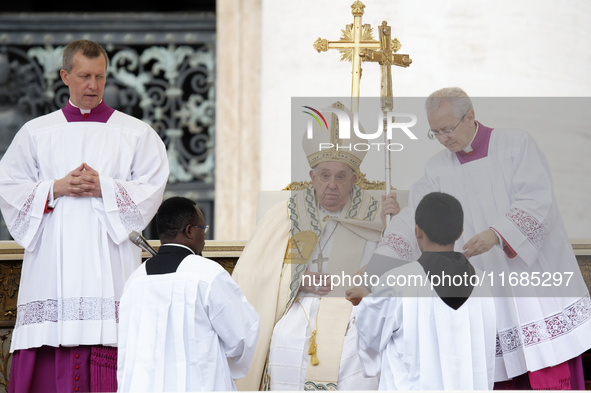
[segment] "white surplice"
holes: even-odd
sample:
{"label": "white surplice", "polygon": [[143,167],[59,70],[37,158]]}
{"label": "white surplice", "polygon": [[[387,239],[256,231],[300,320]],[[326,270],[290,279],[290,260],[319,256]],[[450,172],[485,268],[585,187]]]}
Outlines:
{"label": "white surplice", "polygon": [[244,377],[249,369],[259,331],[259,317],[229,274],[216,262],[196,255],[190,255],[183,259],[175,273],[147,275],[145,265],[140,266],[128,280],[121,301],[120,328],[120,339],[118,351],[118,391],[146,392],[151,391],[236,391],[233,379]]}
{"label": "white surplice", "polygon": [[[11,351],[42,346],[117,345],[117,320],[119,300],[125,281],[141,262],[141,250],[127,239],[131,230],[142,231],[151,220],[160,204],[169,173],[165,146],[155,131],[144,122],[117,111],[105,122],[67,122],[62,110],[29,121],[19,132],[0,162],[0,204],[4,218],[13,237],[25,250],[18,299],[17,318],[12,338]],[[54,180],[62,178],[84,162],[99,172],[102,198],[62,196],[56,199],[54,211],[43,213]]]}
{"label": "white surplice", "polygon": [[482,286],[475,287],[469,298],[456,310],[446,305],[429,286],[416,285],[399,288],[387,286],[386,276],[422,277],[423,282],[429,283],[424,270],[418,262],[414,262],[385,273],[371,295],[363,299],[359,306],[356,320],[359,352],[367,375],[381,375],[379,390],[492,390],[494,383],[495,338],[496,334],[494,301],[491,296],[490,287]]}
{"label": "white surplice", "polygon": [[[495,130],[491,133],[486,156],[461,164],[456,154],[445,150],[432,157],[426,165],[425,176],[411,187],[408,207],[392,219],[376,252],[381,254],[413,261],[420,255],[414,234],[414,211],[423,196],[435,190],[453,195],[460,201],[464,210],[464,232],[455,245],[456,251],[462,252],[462,247],[471,237],[493,227],[518,256],[509,259],[500,246],[495,246],[486,253],[470,258],[470,262],[494,280],[492,287],[496,305],[498,334],[496,355],[495,380],[502,381],[532,371],[559,364],[579,355],[591,347],[591,301],[555,200],[550,171],[546,159],[530,135],[520,130]],[[533,284],[518,289],[510,283],[516,283],[517,278]]]}

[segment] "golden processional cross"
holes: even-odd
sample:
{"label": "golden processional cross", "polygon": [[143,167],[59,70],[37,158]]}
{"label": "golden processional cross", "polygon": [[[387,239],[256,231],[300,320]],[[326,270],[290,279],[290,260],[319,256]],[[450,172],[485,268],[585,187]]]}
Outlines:
{"label": "golden processional cross", "polygon": [[372,36],[372,30],[369,24],[362,25],[362,18],[365,6],[361,1],[357,1],[351,5],[354,23],[346,26],[339,41],[329,41],[325,39],[318,38],[314,43],[314,47],[319,53],[331,49],[339,49],[342,61],[346,60],[352,62],[352,83],[351,94],[352,100],[351,111],[358,111],[358,104],[357,100],[360,92],[360,82],[362,70],[361,65],[362,60],[361,55],[366,49],[372,49],[376,50],[380,49],[380,45],[379,41],[375,41]]}
{"label": "golden processional cross", "polygon": [[380,63],[382,71],[382,98],[392,97],[391,65],[408,67],[412,61],[408,55],[394,54],[400,47],[400,43],[396,38],[393,43],[390,36],[390,28],[384,21],[380,29],[380,41],[373,40],[371,25],[362,23],[365,5],[358,0],[351,5],[354,23],[346,26],[339,41],[330,41],[320,38],[315,41],[314,47],[319,53],[331,49],[338,49],[341,53],[341,61],[351,61],[352,65],[351,111],[355,113],[358,109],[358,99],[360,95],[360,82],[362,74],[361,62],[365,60]]}
{"label": "golden processional cross", "polygon": [[[347,60],[352,62],[352,73],[351,110],[354,114],[359,109],[360,81],[362,74],[361,64],[362,60],[379,63],[381,70],[381,107],[383,114],[383,128],[386,145],[388,144],[386,131],[387,127],[388,113],[393,111],[393,98],[391,65],[407,67],[413,62],[407,54],[396,54],[401,45],[397,38],[391,39],[391,27],[384,21],[379,28],[379,41],[375,41],[372,36],[372,28],[367,24],[363,25],[361,21],[365,6],[361,1],[357,0],[351,5],[354,23],[346,26],[340,41],[329,41],[325,39],[318,38],[314,44],[314,48],[319,52],[331,49],[339,49],[341,53],[341,60]],[[391,188],[391,168],[390,151],[386,149],[385,175],[386,194]]]}
{"label": "golden processional cross", "polygon": [[386,24],[388,23],[384,20],[379,28],[380,50],[368,50],[359,55],[367,61],[380,63],[381,73],[381,87],[382,109],[385,113],[386,109],[392,112],[393,106],[392,78],[391,71],[391,66],[394,65],[404,67],[408,67],[412,62],[408,54],[395,54],[400,49],[401,45],[397,38],[391,39],[391,27]]}
{"label": "golden processional cross", "polygon": [[[369,50],[359,55],[367,61],[380,63],[381,72],[381,108],[383,116],[383,126],[385,143],[388,144],[387,135],[386,131],[387,127],[389,113],[393,112],[393,97],[391,67],[393,65],[404,67],[408,67],[412,61],[407,54],[395,54],[400,49],[401,45],[397,38],[391,39],[391,28],[384,20],[379,28],[380,50]],[[386,194],[388,194],[391,188],[391,162],[390,151],[386,148],[385,155],[385,186]],[[387,224],[390,220],[389,214],[387,218]]]}

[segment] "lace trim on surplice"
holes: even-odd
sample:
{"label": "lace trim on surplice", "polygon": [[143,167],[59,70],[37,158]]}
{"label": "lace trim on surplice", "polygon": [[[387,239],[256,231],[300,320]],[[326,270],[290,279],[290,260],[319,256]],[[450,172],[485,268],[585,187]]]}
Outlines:
{"label": "lace trim on surplice", "polygon": [[127,232],[136,231],[142,231],[145,227],[143,219],[139,209],[130,196],[127,191],[122,185],[115,181],[116,186],[115,189],[115,197],[121,221]]}
{"label": "lace trim on surplice", "polygon": [[30,215],[32,208],[33,202],[35,198],[37,189],[40,183],[37,183],[34,188],[19,212],[17,217],[12,227],[10,232],[16,242],[21,243],[22,240],[26,235],[28,231],[30,223]]}
{"label": "lace trim on surplice", "polygon": [[525,347],[530,347],[547,341],[552,340],[569,333],[591,319],[591,300],[589,295],[578,300],[562,311],[546,318],[523,325],[519,327],[514,327],[498,332],[496,342],[496,356],[501,357],[505,353],[509,353]]}
{"label": "lace trim on surplice", "polygon": [[548,235],[548,230],[534,216],[523,210],[516,208],[512,208],[505,216],[516,226],[520,229],[520,230],[531,242],[536,248],[540,248],[544,241]]}
{"label": "lace trim on surplice", "polygon": [[411,244],[405,237],[393,233],[389,233],[384,235],[383,239],[381,241],[378,245],[378,247],[385,246],[396,252],[400,257],[401,259],[409,261],[413,259],[413,252]]}
{"label": "lace trim on surplice", "polygon": [[36,301],[18,305],[15,328],[23,326],[43,323],[47,322],[68,321],[103,320],[114,320],[118,323],[119,313],[119,302],[112,297],[108,298],[94,297],[77,297],[79,298],[51,299]]}

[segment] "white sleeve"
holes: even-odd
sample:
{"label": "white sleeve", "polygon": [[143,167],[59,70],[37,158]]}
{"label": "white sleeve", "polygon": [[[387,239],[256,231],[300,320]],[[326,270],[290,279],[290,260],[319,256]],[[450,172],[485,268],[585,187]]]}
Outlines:
{"label": "white sleeve", "polygon": [[550,171],[545,157],[529,134],[524,132],[515,134],[511,140],[511,151],[512,177],[510,187],[511,206],[504,216],[497,219],[491,226],[514,251],[528,264],[532,262],[538,258],[539,249],[544,243],[549,233],[552,223],[554,195]]}
{"label": "white sleeve", "polygon": [[220,340],[221,347],[227,357],[228,363],[233,379],[243,378],[248,372],[257,342],[260,327],[258,314],[253,306],[249,304],[239,287],[232,279],[228,273],[223,271],[211,282],[210,295],[206,301],[208,305],[210,321]]}
{"label": "white sleeve", "polygon": [[0,206],[4,219],[13,238],[26,249],[32,249],[35,245],[41,228],[48,196],[53,180],[41,180],[39,175],[40,171],[33,142],[25,125],[16,135],[13,141],[0,161]]}
{"label": "white sleeve", "polygon": [[415,221],[414,217],[416,207],[425,195],[434,191],[438,191],[435,183],[428,175],[427,169],[424,176],[411,187],[409,194],[408,206],[402,209],[400,213],[393,217],[385,231],[383,237],[376,250],[377,254],[409,261],[415,261],[421,254],[415,236]]}
{"label": "white sleeve", "polygon": [[105,224],[110,235],[114,242],[118,244],[127,240],[129,233],[134,230],[141,232],[154,216],[161,202],[169,174],[169,169],[165,146],[160,138],[154,130],[151,129],[141,137],[135,150],[131,168],[128,178],[124,179],[115,179],[108,176],[100,175],[102,199],[97,198],[93,200],[93,207],[96,212],[106,217]]}
{"label": "white sleeve", "polygon": [[386,292],[380,292],[367,296],[360,302],[356,318],[357,340],[358,353],[364,369],[364,375],[371,377],[380,375],[382,354],[391,338],[392,334],[399,329],[401,321],[401,303],[398,297],[393,296],[392,288],[388,288]]}

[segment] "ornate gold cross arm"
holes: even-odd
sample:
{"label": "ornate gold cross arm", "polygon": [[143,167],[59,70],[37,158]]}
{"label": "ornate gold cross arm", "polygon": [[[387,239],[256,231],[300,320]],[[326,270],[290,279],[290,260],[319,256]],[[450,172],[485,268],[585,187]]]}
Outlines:
{"label": "ornate gold cross arm", "polygon": [[[335,41],[319,38],[314,42],[314,47],[319,53],[331,49],[338,49],[341,53],[341,60],[347,60],[352,62],[352,76],[351,109],[353,113],[358,112],[359,104],[361,69],[361,61],[376,62],[380,64],[381,74],[381,103],[384,125],[382,130],[386,130],[388,120],[387,116],[393,109],[393,99],[391,65],[408,67],[412,62],[408,54],[396,54],[401,45],[397,38],[391,39],[391,27],[384,21],[379,28],[379,41],[373,40],[371,25],[363,25],[361,21],[365,6],[361,1],[357,0],[351,5],[354,23],[347,25],[340,40]],[[386,162],[385,166],[386,176],[386,190],[391,190],[390,179],[391,163],[389,150],[386,150]],[[387,133],[384,133],[385,143],[387,143]]]}
{"label": "ornate gold cross arm", "polygon": [[[391,28],[385,20],[379,28],[380,50],[369,50],[360,55],[368,61],[380,63],[381,75],[381,107],[383,114],[383,129],[386,129],[388,120],[387,116],[393,109],[393,96],[391,66],[394,65],[404,67],[408,67],[412,62],[408,54],[395,54],[402,46],[397,38],[391,39]],[[385,151],[385,176],[386,190],[390,190],[391,184],[391,162],[390,151]],[[388,143],[387,134],[384,134],[385,143]],[[389,215],[386,220],[389,224],[390,216]]]}
{"label": "ornate gold cross arm", "polygon": [[314,47],[319,53],[331,49],[338,49],[341,53],[341,61],[352,61],[352,88],[351,92],[352,102],[351,109],[354,113],[357,108],[357,102],[360,92],[360,81],[362,72],[361,65],[362,59],[361,54],[368,50],[376,50],[380,49],[380,42],[373,39],[372,33],[372,29],[369,24],[362,25],[362,16],[364,12],[365,5],[360,1],[355,1],[351,6],[354,19],[354,23],[346,26],[339,41],[330,41],[326,39],[319,38],[314,42]]}
{"label": "ornate gold cross arm", "polygon": [[408,67],[412,62],[408,54],[395,54],[402,46],[397,38],[391,39],[391,28],[385,20],[379,28],[380,50],[368,50],[360,55],[367,61],[380,63],[381,72],[381,85],[382,111],[391,111],[393,108],[392,96],[393,98],[391,67],[392,65],[404,67]]}

